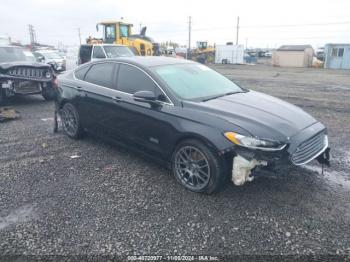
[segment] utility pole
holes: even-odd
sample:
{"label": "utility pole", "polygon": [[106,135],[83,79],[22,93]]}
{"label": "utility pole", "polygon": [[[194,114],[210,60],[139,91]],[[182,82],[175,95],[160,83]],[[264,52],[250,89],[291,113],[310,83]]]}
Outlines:
{"label": "utility pole", "polygon": [[78,28],[79,42],[81,46],[81,35],[80,28]]}
{"label": "utility pole", "polygon": [[191,49],[191,29],[192,23],[191,16],[189,16],[189,22],[188,20],[189,27],[188,31],[189,30],[188,48],[187,55],[186,54],[186,59],[190,58],[189,57],[189,56]]}
{"label": "utility pole", "polygon": [[35,33],[33,25],[29,24],[28,25],[29,33],[30,37],[30,41],[31,45],[34,45],[36,41]]}
{"label": "utility pole", "polygon": [[239,16],[237,17],[237,21],[236,36],[236,45],[238,45],[239,39]]}

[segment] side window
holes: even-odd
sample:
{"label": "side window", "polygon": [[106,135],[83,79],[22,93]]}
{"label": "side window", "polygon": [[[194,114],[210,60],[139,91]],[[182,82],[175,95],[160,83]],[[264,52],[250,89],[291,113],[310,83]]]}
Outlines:
{"label": "side window", "polygon": [[89,69],[85,77],[85,81],[98,85],[105,87],[107,87],[113,89],[115,88],[115,74],[114,76],[115,70],[114,71],[115,65],[116,64],[112,63],[99,63],[91,66],[90,71]]}
{"label": "side window", "polygon": [[126,65],[121,63],[118,75],[118,82],[117,86],[118,90],[131,94],[133,94],[138,91],[151,91],[156,92],[157,88],[155,84],[145,73],[133,66]]}
{"label": "side window", "polygon": [[103,51],[101,46],[95,46],[93,50],[93,58],[103,59],[106,58],[106,57]]}
{"label": "side window", "polygon": [[79,56],[79,61],[80,59],[79,63],[82,64],[90,61],[91,59],[92,46],[87,45],[83,45],[80,47]]}
{"label": "side window", "polygon": [[75,77],[80,80],[84,80],[84,78],[86,74],[86,73],[89,69],[91,67],[87,66],[84,66],[84,67],[76,69],[74,73]]}
{"label": "side window", "polygon": [[339,48],[338,53],[338,57],[343,57],[344,52],[344,48]]}
{"label": "side window", "polygon": [[338,48],[332,48],[331,56],[336,57],[338,52]]}

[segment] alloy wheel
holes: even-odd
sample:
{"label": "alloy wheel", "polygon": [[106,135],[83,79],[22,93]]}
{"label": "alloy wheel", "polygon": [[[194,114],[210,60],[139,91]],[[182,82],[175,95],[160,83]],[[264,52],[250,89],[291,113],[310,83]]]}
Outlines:
{"label": "alloy wheel", "polygon": [[204,153],[197,148],[193,146],[184,146],[177,151],[174,158],[175,166],[174,166],[176,174],[182,183],[189,188],[196,191],[200,190],[207,186],[209,182],[210,178],[210,169],[209,162],[207,158]]}
{"label": "alloy wheel", "polygon": [[70,107],[72,106],[64,106],[61,112],[61,116],[62,120],[63,128],[68,135],[74,137],[78,130],[78,123],[76,115],[73,108]]}

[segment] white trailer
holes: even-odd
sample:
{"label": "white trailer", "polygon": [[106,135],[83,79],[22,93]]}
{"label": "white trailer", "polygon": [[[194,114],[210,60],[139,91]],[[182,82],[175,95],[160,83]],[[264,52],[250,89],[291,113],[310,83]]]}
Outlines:
{"label": "white trailer", "polygon": [[0,35],[0,45],[10,45],[11,43],[10,37],[6,35]]}
{"label": "white trailer", "polygon": [[244,60],[243,58],[244,56],[244,46],[242,45],[216,45],[215,50],[215,63],[242,64],[243,64]]}

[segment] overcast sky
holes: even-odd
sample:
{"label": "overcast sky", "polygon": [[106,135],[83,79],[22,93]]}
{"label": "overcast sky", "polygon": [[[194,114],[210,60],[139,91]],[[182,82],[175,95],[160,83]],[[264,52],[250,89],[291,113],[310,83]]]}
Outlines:
{"label": "overcast sky", "polygon": [[315,48],[329,42],[350,42],[350,0],[334,0],[330,1],[322,0],[313,1],[299,0],[288,1],[266,0],[235,1],[223,0],[208,1],[180,0],[175,1],[157,0],[142,1],[132,0],[58,0],[54,1],[44,0],[1,0],[0,7],[1,12],[0,21],[0,35],[8,35],[14,40],[18,40],[25,44],[29,42],[28,24],[33,24],[39,42],[56,45],[60,42],[67,45],[74,45],[79,44],[78,29],[80,27],[83,41],[90,35],[99,36],[94,27],[98,21],[111,19],[118,20],[123,17],[125,22],[130,22],[134,24],[134,33],[138,33],[141,25],[147,25],[147,34],[159,42],[170,40],[183,44],[187,44],[188,38],[188,15],[193,17],[192,45],[195,45],[196,41],[206,40],[210,43],[223,44],[236,41],[236,24],[237,16],[240,16],[240,26],[239,43],[253,47],[277,47],[282,44],[312,44]]}

